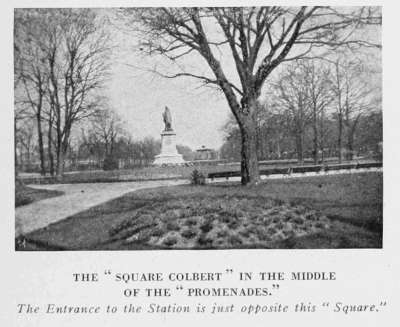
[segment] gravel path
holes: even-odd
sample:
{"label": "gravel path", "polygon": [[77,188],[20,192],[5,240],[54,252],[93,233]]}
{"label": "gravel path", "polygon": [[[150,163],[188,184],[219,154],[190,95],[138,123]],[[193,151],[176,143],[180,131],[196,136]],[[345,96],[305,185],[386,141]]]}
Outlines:
{"label": "gravel path", "polygon": [[126,182],[118,183],[95,183],[73,184],[32,185],[29,187],[40,189],[56,190],[64,192],[65,194],[57,197],[41,200],[28,205],[16,208],[15,216],[16,228],[16,237],[23,234],[36,230],[90,208],[133,191],[146,188],[152,188],[162,186],[170,186],[188,183],[186,180],[167,180],[163,181]]}

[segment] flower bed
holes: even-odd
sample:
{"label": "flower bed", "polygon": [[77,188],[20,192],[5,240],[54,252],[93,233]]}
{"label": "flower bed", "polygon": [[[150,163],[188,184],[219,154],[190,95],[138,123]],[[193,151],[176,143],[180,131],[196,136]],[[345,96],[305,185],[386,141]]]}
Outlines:
{"label": "flower bed", "polygon": [[230,197],[204,197],[200,199],[191,198],[183,200],[173,199],[168,204],[158,205],[148,205],[136,211],[133,216],[114,226],[109,232],[111,237],[115,239],[122,239],[128,243],[138,243],[163,248],[233,248],[259,245],[264,247],[274,242],[319,232],[330,227],[330,222],[325,216],[314,210],[298,205],[294,205],[271,199],[262,201],[258,198],[244,198],[234,196]]}

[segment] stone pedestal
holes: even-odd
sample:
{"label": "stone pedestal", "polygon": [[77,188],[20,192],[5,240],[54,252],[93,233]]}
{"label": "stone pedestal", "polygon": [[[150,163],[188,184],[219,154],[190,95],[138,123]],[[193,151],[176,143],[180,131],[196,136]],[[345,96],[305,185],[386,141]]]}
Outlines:
{"label": "stone pedestal", "polygon": [[182,157],[182,155],[177,152],[176,143],[176,133],[172,130],[167,131],[163,131],[161,134],[161,153],[155,157],[153,164],[158,166],[165,165],[179,165],[185,163]]}

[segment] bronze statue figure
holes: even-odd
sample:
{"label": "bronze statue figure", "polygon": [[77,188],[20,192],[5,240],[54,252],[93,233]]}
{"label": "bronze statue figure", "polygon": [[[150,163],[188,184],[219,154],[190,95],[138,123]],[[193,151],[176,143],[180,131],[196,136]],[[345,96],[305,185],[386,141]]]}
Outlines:
{"label": "bronze statue figure", "polygon": [[165,126],[165,131],[172,131],[172,119],[170,111],[168,107],[166,105],[165,108],[163,115],[163,118]]}

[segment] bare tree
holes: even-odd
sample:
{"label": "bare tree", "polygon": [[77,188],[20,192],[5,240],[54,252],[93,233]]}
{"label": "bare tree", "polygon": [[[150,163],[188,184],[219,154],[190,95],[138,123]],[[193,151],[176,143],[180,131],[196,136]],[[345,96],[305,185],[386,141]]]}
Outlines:
{"label": "bare tree", "polygon": [[312,122],[313,113],[310,96],[310,86],[306,81],[306,77],[307,73],[302,65],[293,64],[278,77],[278,81],[274,86],[276,90],[275,101],[284,113],[290,126],[289,130],[293,134],[295,141],[298,162],[303,164],[304,158],[304,139],[307,126]]}
{"label": "bare tree", "polygon": [[107,57],[110,49],[108,45],[108,36],[94,11],[89,9],[61,9],[51,12],[52,25],[48,28],[47,61],[49,68],[49,81],[48,90],[53,124],[55,133],[56,171],[58,178],[63,174],[65,155],[67,151],[72,128],[75,123],[94,114],[98,108],[96,92],[101,88],[107,75],[108,67]]}
{"label": "bare tree", "polygon": [[[15,175],[18,176],[18,153],[17,149],[19,144],[21,132],[24,128],[27,120],[36,120],[32,116],[32,110],[31,106],[25,104],[25,95],[24,91],[17,87],[14,93],[14,152],[14,159]],[[31,128],[36,129],[36,126],[31,126]],[[21,97],[21,91],[23,94]]]}
{"label": "bare tree", "polygon": [[309,99],[309,104],[311,108],[312,118],[313,142],[313,150],[314,164],[317,164],[319,159],[318,153],[321,148],[321,154],[323,157],[323,151],[324,147],[323,143],[324,139],[323,135],[325,134],[324,123],[325,112],[327,108],[333,100],[333,96],[331,90],[331,81],[330,77],[331,73],[329,67],[315,61],[302,61],[300,64],[304,74],[304,79],[299,83],[304,83],[306,86]]}
{"label": "bare tree", "polygon": [[370,77],[364,65],[358,61],[344,59],[339,57],[334,63],[334,71],[332,88],[335,98],[335,104],[338,130],[338,137],[337,141],[339,154],[339,162],[343,161],[343,156],[344,142],[343,138],[346,137],[346,159],[349,160],[353,159],[354,151],[354,136],[361,116],[376,105],[376,97],[374,97],[374,89],[369,83]]}
{"label": "bare tree", "polygon": [[103,85],[108,69],[109,39],[104,27],[104,22],[93,9],[16,9],[15,14],[15,52],[21,59],[17,61],[20,72],[16,73],[16,78],[22,79],[26,96],[25,102],[31,106],[35,114],[37,122],[39,151],[41,160],[41,173],[45,174],[43,135],[42,122],[47,121],[48,154],[51,174],[54,170],[53,145],[56,158],[56,176],[61,177],[64,167],[64,159],[67,151],[72,128],[77,122],[90,116],[96,112],[97,108],[96,93]]}
{"label": "bare tree", "polygon": [[16,148],[19,149],[20,160],[19,161],[21,165],[31,167],[32,163],[32,155],[35,149],[36,144],[34,140],[35,134],[35,129],[32,123],[32,120],[26,119],[20,122],[19,127],[16,131]]}
{"label": "bare tree", "polygon": [[[258,161],[256,147],[256,124],[254,114],[254,109],[265,81],[276,68],[284,62],[310,56],[313,50],[322,46],[334,48],[344,45],[351,46],[375,46],[366,40],[356,37],[356,31],[366,24],[380,24],[382,19],[378,8],[346,8],[341,10],[331,7],[285,7],[195,8],[161,8],[127,9],[122,10],[122,14],[141,34],[143,41],[139,47],[149,55],[158,54],[166,57],[174,62],[192,53],[197,53],[207,64],[211,73],[181,71],[174,74],[162,74],[166,77],[192,77],[198,79],[207,85],[217,86],[222,91],[239,126],[242,140],[241,161],[242,184],[256,183],[259,178]],[[237,78],[229,77],[228,71],[218,55],[228,51],[234,64]]]}
{"label": "bare tree", "polygon": [[15,72],[14,84],[15,90],[19,87],[23,89],[24,97],[18,101],[18,103],[30,107],[34,115],[36,122],[40,163],[40,171],[43,176],[45,173],[45,165],[44,152],[42,124],[43,120],[45,89],[47,78],[48,77],[46,67],[44,63],[45,58],[45,54],[42,50],[43,34],[42,32],[43,24],[38,20],[39,12],[36,8],[29,11],[15,10],[14,39],[14,74]]}
{"label": "bare tree", "polygon": [[99,111],[91,120],[91,132],[94,138],[104,146],[104,157],[113,155],[115,145],[117,138],[123,134],[124,132],[121,120],[115,112],[108,109],[104,109]]}

